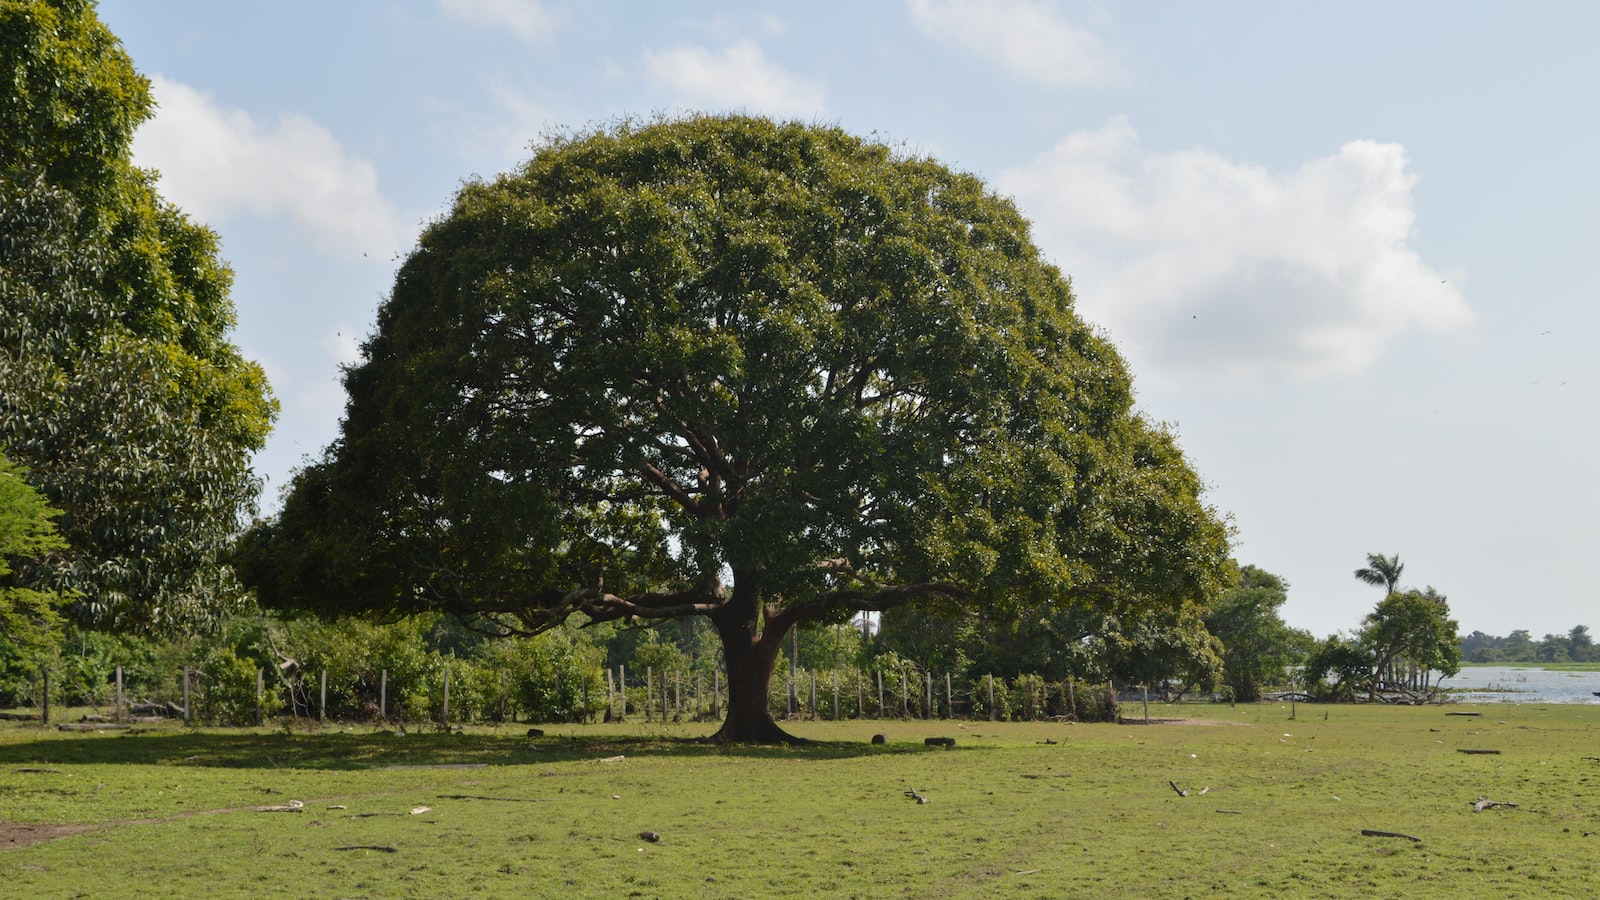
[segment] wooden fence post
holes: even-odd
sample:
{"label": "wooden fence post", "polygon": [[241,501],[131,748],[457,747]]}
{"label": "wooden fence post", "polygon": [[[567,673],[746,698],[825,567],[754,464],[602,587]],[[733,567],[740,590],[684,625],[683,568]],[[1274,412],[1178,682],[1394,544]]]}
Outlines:
{"label": "wooden fence post", "polygon": [[[262,669],[258,668],[257,672],[256,687],[256,714],[257,726],[264,726],[264,673]],[[120,692],[120,668],[119,670],[119,694]]]}
{"label": "wooden fence post", "polygon": [[997,712],[995,707],[994,690],[994,679],[992,673],[986,675],[989,718],[992,721],[997,719]]}
{"label": "wooden fence post", "polygon": [[119,664],[116,668],[116,717],[120,722],[126,715],[126,705],[124,689],[123,667]]}
{"label": "wooden fence post", "polygon": [[[322,668],[320,676],[319,713],[318,717],[319,723],[325,722],[326,712],[327,678],[326,668]],[[187,683],[186,685],[186,697],[187,695]]]}
{"label": "wooden fence post", "polygon": [[618,669],[618,681],[617,688],[620,695],[621,703],[621,713],[618,718],[618,721],[622,721],[626,718],[628,703],[626,688],[626,669],[624,664],[619,664]]}
{"label": "wooden fence post", "polygon": [[41,711],[41,722],[45,725],[49,724],[50,681],[48,669],[42,670],[42,683],[43,689]]}
{"label": "wooden fence post", "polygon": [[951,673],[947,672],[945,676],[946,712],[945,718],[952,718],[954,713],[952,691]]}
{"label": "wooden fence post", "polygon": [[653,694],[653,668],[647,665],[647,672],[645,702],[645,714],[647,723],[652,722],[652,713],[654,701]]}
{"label": "wooden fence post", "polygon": [[387,721],[386,687],[387,689],[387,670],[385,668],[380,670],[380,718]]}
{"label": "wooden fence post", "polygon": [[184,721],[186,725],[192,724],[190,689],[190,670],[186,665],[182,673],[183,677]]}
{"label": "wooden fence post", "polygon": [[451,675],[451,671],[448,664],[444,671],[442,705],[442,712],[443,724],[448,730],[450,721],[449,706],[449,699]]}
{"label": "wooden fence post", "polygon": [[713,668],[713,687],[712,716],[714,720],[720,720],[721,716],[720,710],[721,700],[720,668]]}

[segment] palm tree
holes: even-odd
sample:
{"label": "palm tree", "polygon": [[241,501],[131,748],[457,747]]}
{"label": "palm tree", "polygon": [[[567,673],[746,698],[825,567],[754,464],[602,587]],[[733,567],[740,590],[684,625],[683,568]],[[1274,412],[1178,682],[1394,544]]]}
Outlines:
{"label": "palm tree", "polygon": [[[1354,571],[1354,576],[1359,580],[1371,585],[1385,588],[1385,601],[1395,595],[1400,577],[1404,567],[1397,554],[1392,557],[1369,553],[1367,557],[1368,566]],[[1369,699],[1375,697],[1379,678],[1394,681],[1393,662],[1392,657],[1381,660],[1374,673]]]}
{"label": "palm tree", "polygon": [[1354,571],[1354,577],[1370,585],[1385,587],[1385,597],[1395,592],[1404,567],[1397,554],[1392,557],[1368,553],[1367,558],[1368,566]]}

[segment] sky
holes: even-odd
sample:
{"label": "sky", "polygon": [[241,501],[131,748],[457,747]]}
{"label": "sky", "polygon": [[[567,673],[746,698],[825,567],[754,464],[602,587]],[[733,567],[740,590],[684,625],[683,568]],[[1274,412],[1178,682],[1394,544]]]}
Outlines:
{"label": "sky", "polygon": [[513,169],[544,137],[636,117],[730,110],[835,125],[977,175],[1031,218],[1042,253],[1072,278],[1080,315],[1104,330],[1129,360],[1142,412],[1173,427],[1208,487],[1207,500],[1233,522],[1237,556],[1290,582],[1284,619],[1319,636],[1355,629],[1381,596],[1352,577],[1370,552],[1400,556],[1404,585],[1444,592],[1463,631],[1562,633],[1579,624],[1600,627],[1590,555],[1600,537],[1592,456],[1600,445],[1600,356],[1588,348],[1599,324],[1600,124],[1592,96],[1600,80],[1600,4],[1382,3],[1052,3],[1041,0],[768,3],[505,0],[219,3],[214,0],[103,0],[99,12],[150,80],[160,109],[135,137],[135,162],[160,171],[162,195],[217,231],[235,276],[236,344],[266,369],[283,413],[257,466],[268,512],[290,474],[335,438],[344,401],[339,366],[355,361],[403,256],[464,181]]}

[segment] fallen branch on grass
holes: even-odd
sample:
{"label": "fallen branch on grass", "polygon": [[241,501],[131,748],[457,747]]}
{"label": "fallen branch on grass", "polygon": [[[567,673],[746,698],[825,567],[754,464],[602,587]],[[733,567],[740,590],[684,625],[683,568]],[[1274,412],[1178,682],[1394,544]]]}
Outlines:
{"label": "fallen branch on grass", "polygon": [[1363,836],[1399,838],[1418,843],[1422,842],[1421,838],[1410,835],[1399,833],[1369,829],[1362,829],[1361,833]]}
{"label": "fallen branch on grass", "polygon": [[1187,798],[1191,793],[1187,790],[1181,788],[1175,784],[1175,782],[1169,780],[1169,784],[1174,791],[1181,797]]}
{"label": "fallen branch on grass", "polygon": [[1495,801],[1480,797],[1473,805],[1474,811],[1479,812],[1498,807],[1518,808],[1518,804],[1513,802]]}
{"label": "fallen branch on grass", "polygon": [[1500,755],[1501,751],[1497,749],[1476,749],[1458,748],[1459,753],[1471,755]]}
{"label": "fallen branch on grass", "polygon": [[436,795],[439,799],[492,801],[501,802],[550,802],[549,798],[522,798],[496,797],[477,795],[449,794],[451,795]]}
{"label": "fallen branch on grass", "polygon": [[338,851],[369,850],[373,851],[389,853],[398,853],[397,848],[385,845],[348,845],[332,848]]}
{"label": "fallen branch on grass", "polygon": [[920,806],[929,803],[928,797],[920,793],[916,789],[912,788],[904,792],[905,796],[915,800]]}

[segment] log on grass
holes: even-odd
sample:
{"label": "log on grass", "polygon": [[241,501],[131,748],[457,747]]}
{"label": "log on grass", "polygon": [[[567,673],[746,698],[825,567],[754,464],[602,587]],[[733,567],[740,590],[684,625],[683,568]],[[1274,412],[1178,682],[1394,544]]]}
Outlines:
{"label": "log on grass", "polygon": [[1459,753],[1470,755],[1500,755],[1501,751],[1497,749],[1478,749],[1458,748]]}
{"label": "log on grass", "polygon": [[1376,837],[1380,837],[1399,838],[1418,843],[1422,842],[1421,838],[1406,834],[1393,832],[1370,829],[1362,829],[1361,833],[1363,836]]}

